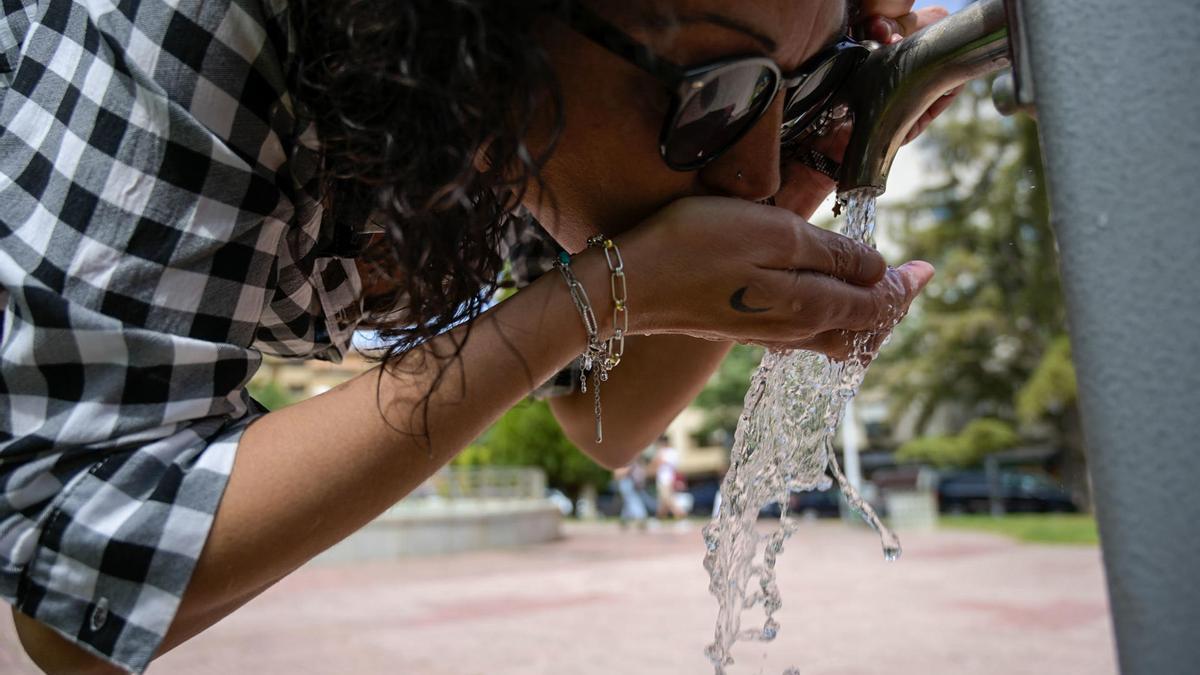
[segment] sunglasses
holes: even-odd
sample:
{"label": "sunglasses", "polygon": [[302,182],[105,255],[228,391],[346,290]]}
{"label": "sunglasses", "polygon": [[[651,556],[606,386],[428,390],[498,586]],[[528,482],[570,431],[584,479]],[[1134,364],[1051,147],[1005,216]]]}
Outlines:
{"label": "sunglasses", "polygon": [[569,2],[567,20],[572,29],[655,77],[666,86],[672,98],[659,139],[661,157],[670,168],[681,171],[697,170],[718,158],[741,139],[767,111],[780,91],[786,91],[780,141],[786,145],[803,137],[840,87],[870,52],[866,47],[846,35],[807,61],[792,73],[784,74],[772,59],[758,55],[730,57],[691,67],[680,66],[656,54],[647,46],[635,40],[579,2]]}

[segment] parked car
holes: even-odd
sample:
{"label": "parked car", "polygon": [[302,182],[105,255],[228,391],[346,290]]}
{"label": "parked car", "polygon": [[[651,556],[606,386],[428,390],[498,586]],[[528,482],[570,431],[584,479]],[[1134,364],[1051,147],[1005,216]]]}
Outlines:
{"label": "parked car", "polygon": [[817,517],[839,517],[841,512],[841,494],[839,489],[835,486],[825,490],[816,490],[793,492],[790,497],[789,512],[795,516],[808,518]]}
{"label": "parked car", "polygon": [[[1067,492],[1047,477],[1031,473],[1000,470],[998,492],[1006,512],[1074,512],[1079,510]],[[938,497],[939,511],[945,513],[989,513],[991,492],[987,472],[979,470],[948,473],[938,477]]]}
{"label": "parked car", "polygon": [[688,492],[692,498],[692,507],[689,514],[696,516],[708,516],[712,514],[716,497],[719,492],[721,482],[720,478],[701,479],[690,482]]}
{"label": "parked car", "polygon": [[[839,501],[840,493],[836,487],[828,490],[796,491],[792,492],[789,499],[789,513],[794,517],[837,517],[840,513]],[[707,516],[712,513],[713,504],[719,487],[719,483],[705,483],[694,486],[692,493],[694,500],[693,515]],[[781,516],[781,507],[779,502],[770,502],[759,510],[759,518],[771,518],[776,519]]]}
{"label": "parked car", "polygon": [[[721,485],[721,480],[717,478],[712,478],[691,482],[688,493],[692,499],[692,504],[689,513],[694,516],[709,517],[713,512],[714,505]],[[774,502],[763,507],[759,514],[759,518],[780,518],[780,507],[778,503]]]}

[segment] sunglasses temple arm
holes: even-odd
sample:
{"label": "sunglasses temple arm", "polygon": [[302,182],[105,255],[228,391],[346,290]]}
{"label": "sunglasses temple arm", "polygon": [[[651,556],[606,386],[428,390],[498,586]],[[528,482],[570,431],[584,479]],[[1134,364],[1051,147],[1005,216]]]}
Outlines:
{"label": "sunglasses temple arm", "polygon": [[576,31],[623,59],[632,63],[672,88],[676,87],[685,77],[683,68],[667,59],[658,56],[647,46],[632,39],[623,32],[579,2],[566,2],[567,22]]}

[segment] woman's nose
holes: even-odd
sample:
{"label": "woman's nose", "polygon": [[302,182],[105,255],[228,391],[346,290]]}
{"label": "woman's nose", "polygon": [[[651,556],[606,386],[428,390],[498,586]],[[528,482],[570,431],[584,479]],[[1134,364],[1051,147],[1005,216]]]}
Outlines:
{"label": "woman's nose", "polygon": [[780,167],[780,131],[782,116],[782,101],[780,96],[753,128],[722,156],[700,170],[699,175],[701,182],[709,193],[755,201],[760,201],[777,194],[781,184]]}

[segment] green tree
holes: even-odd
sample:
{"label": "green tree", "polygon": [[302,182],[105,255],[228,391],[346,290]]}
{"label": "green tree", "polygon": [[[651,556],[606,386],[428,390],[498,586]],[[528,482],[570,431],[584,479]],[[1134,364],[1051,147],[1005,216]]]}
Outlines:
{"label": "green tree", "polygon": [[297,402],[299,398],[289,392],[275,380],[271,380],[265,383],[251,383],[248,388],[252,398],[270,411],[277,410]]}
{"label": "green tree", "polygon": [[720,435],[731,442],[741,412],[751,376],[761,360],[764,350],[759,347],[738,344],[734,346],[692,404],[704,411],[704,421],[694,434],[701,445],[707,445],[715,435]]}
{"label": "green tree", "polygon": [[941,467],[968,467],[980,464],[986,455],[1014,447],[1020,438],[1010,423],[992,418],[981,418],[972,421],[958,434],[950,436],[925,436],[914,438],[901,445],[895,456],[897,461],[926,463]]}
{"label": "green tree", "polygon": [[611,478],[611,473],[586,456],[566,438],[545,401],[526,400],[513,407],[477,441],[457,456],[453,463],[460,466],[529,466],[540,467],[546,472],[549,483],[576,497],[584,485],[604,486]]}
{"label": "green tree", "polygon": [[[1082,464],[1082,443],[1075,430],[1074,395],[1063,387],[1074,376],[1065,336],[1065,317],[1036,124],[1024,116],[1000,118],[991,107],[988,82],[976,82],[967,88],[957,105],[923,136],[920,146],[934,161],[941,180],[898,208],[900,224],[891,237],[904,247],[904,257],[931,261],[939,271],[874,367],[868,385],[888,387],[897,403],[896,416],[916,406],[919,431],[924,431],[936,410],[956,410],[960,429],[977,418],[990,418],[1035,432],[1037,419],[1054,422],[1040,426],[1050,442],[1066,449],[1067,463]],[[1069,486],[1079,493],[1087,490],[1081,469],[1064,466]],[[930,441],[944,450],[955,442]]]}
{"label": "green tree", "polygon": [[1086,468],[1086,447],[1083,440],[1081,419],[1077,402],[1077,384],[1075,368],[1071,359],[1071,346],[1066,334],[1055,338],[1030,377],[1018,392],[1016,398],[1018,418],[1028,426],[1041,424],[1055,432],[1064,450],[1062,468],[1065,483],[1078,504],[1090,508],[1091,498],[1090,484]]}
{"label": "green tree", "polygon": [[1057,338],[1053,341],[1029,379],[1017,393],[1017,410],[1019,418],[1027,424],[1033,424],[1046,419],[1059,417],[1073,407],[1076,401],[1077,391],[1076,373],[1071,358],[1071,349],[1069,339],[1065,335]]}

